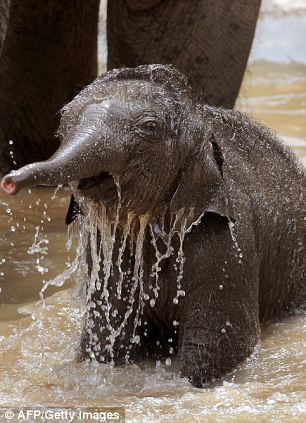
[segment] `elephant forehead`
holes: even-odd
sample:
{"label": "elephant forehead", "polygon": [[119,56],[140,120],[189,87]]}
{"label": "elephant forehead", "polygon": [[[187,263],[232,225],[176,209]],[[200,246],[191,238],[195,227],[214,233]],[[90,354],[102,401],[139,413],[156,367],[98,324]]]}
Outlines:
{"label": "elephant forehead", "polygon": [[83,119],[87,119],[94,120],[104,118],[102,119],[109,118],[125,118],[129,116],[131,112],[129,105],[117,99],[109,98],[103,100],[100,102],[90,104],[85,107],[82,112]]}
{"label": "elephant forehead", "polygon": [[170,106],[172,95],[165,87],[150,81],[130,80],[124,81],[111,81],[101,86],[100,96],[101,96],[100,102],[104,102],[104,99],[108,99],[111,98],[119,101],[127,106],[131,110],[140,109],[157,110],[155,111],[165,112],[170,111]]}
{"label": "elephant forehead", "polygon": [[82,111],[82,121],[91,121],[108,120],[116,122],[125,121],[133,118],[144,112],[155,112],[155,114],[160,115],[166,110],[164,104],[157,101],[154,102],[137,98],[127,99],[107,98],[98,103],[97,102],[87,105]]}
{"label": "elephant forehead", "polygon": [[[177,107],[178,99],[173,100],[173,95],[163,86],[149,81],[129,80],[123,81],[109,81],[103,84],[99,81],[95,85],[94,83],[89,86],[62,109],[62,116],[63,122],[70,124],[79,120],[82,115],[89,119],[99,119],[100,116],[112,116],[119,118],[128,118],[135,114],[145,111],[154,111],[159,115],[172,114],[174,103]],[[186,104],[186,101],[180,104]]]}

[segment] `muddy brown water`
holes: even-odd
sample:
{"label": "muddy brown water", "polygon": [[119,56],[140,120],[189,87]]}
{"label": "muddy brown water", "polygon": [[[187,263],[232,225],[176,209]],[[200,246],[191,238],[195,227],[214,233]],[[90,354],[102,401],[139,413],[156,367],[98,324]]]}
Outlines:
{"label": "muddy brown water", "polygon": [[[306,422],[306,397],[305,393],[306,371],[305,355],[306,349],[306,314],[297,313],[264,329],[261,341],[253,355],[231,375],[227,376],[217,387],[201,390],[192,388],[188,382],[178,376],[177,362],[167,367],[165,362],[123,366],[113,369],[105,365],[78,363],[76,357],[82,319],[80,302],[73,294],[72,281],[68,281],[61,290],[49,288],[46,293],[46,304],[43,308],[38,297],[44,280],[55,278],[72,264],[75,254],[72,248],[69,253],[66,248],[67,232],[64,221],[69,199],[69,192],[62,189],[54,196],[54,190],[44,189],[20,193],[15,199],[0,193],[0,204],[0,406],[16,406],[51,405],[75,407],[84,405],[117,406],[122,405],[126,407],[127,421],[140,423],[151,422]],[[237,106],[274,129],[293,147],[306,164],[306,67],[301,65],[275,65],[261,63],[249,67]],[[0,415],[0,421],[5,421]]]}

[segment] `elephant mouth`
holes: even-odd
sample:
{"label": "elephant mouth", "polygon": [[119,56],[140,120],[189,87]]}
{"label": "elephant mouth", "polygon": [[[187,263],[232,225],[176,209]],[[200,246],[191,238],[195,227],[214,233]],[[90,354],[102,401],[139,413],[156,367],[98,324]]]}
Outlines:
{"label": "elephant mouth", "polygon": [[81,190],[85,190],[93,188],[91,187],[96,187],[100,185],[105,183],[114,182],[113,180],[113,176],[107,172],[101,172],[99,175],[87,178],[81,179],[78,185],[78,189]]}
{"label": "elephant mouth", "polygon": [[118,196],[117,187],[114,180],[113,175],[107,172],[101,172],[99,175],[81,179],[78,184],[77,188],[84,197],[90,198],[96,200],[101,200],[106,203],[109,203],[117,200]]}

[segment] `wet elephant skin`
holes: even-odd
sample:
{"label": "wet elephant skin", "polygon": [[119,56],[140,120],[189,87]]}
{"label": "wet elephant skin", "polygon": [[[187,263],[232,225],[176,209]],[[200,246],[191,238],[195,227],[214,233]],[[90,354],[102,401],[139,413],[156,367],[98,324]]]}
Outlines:
{"label": "wet elephant skin", "polygon": [[[260,327],[298,307],[302,300],[305,277],[305,176],[303,168],[294,154],[269,129],[238,112],[204,105],[193,93],[185,77],[171,66],[149,65],[113,70],[97,79],[64,108],[59,131],[63,140],[59,150],[47,161],[24,167],[6,176],[2,181],[2,188],[12,194],[27,186],[69,183],[74,194],[67,221],[85,219],[89,212],[106,210],[112,223],[118,218],[118,228],[112,255],[113,265],[108,281],[108,297],[104,290],[106,266],[101,266],[94,290],[87,286],[88,307],[81,345],[80,358],[115,362],[136,361],[146,357],[167,357],[177,354],[182,375],[187,376],[194,386],[203,387],[232,370],[252,352],[259,339]],[[120,273],[118,263],[127,216],[133,216],[121,262],[122,292],[117,296]],[[154,276],[152,272],[158,251],[161,255],[157,293],[154,297]],[[126,313],[130,314],[126,324],[109,349],[110,337]],[[92,255],[92,249],[88,248],[89,276],[95,271]],[[129,277],[128,269],[141,269],[141,280]],[[141,305],[140,318],[135,327],[137,304]],[[117,217],[119,184],[121,195],[121,209]],[[135,288],[134,302],[127,301],[130,291]],[[95,231],[97,246],[100,242],[101,232]],[[106,311],[110,304],[112,312],[106,322]],[[78,216],[77,202],[82,212]],[[134,252],[141,246],[141,254]]]}

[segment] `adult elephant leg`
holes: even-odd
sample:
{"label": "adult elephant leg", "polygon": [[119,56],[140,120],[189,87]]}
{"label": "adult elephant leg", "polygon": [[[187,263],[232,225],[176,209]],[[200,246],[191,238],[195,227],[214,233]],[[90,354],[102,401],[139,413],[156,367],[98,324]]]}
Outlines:
{"label": "adult elephant leg", "polygon": [[10,0],[0,0],[0,57],[1,55],[6,35],[9,17],[10,4]]}
{"label": "adult elephant leg", "polygon": [[203,98],[206,103],[230,108],[234,106],[244,73],[253,39],[261,0],[244,1],[240,0],[220,0],[216,1],[208,0],[149,0],[145,1],[135,0],[108,1],[107,33],[108,37],[108,69],[124,66],[130,67],[152,63],[161,63],[172,64],[187,76],[192,86]]}
{"label": "adult elephant leg", "polygon": [[[183,317],[180,325],[179,342],[179,354],[181,371],[182,375],[188,377],[192,384],[197,387],[202,387],[237,367],[253,350],[257,342],[260,330],[259,321],[258,292],[258,273],[256,264],[257,260],[253,247],[252,236],[246,236],[243,242],[238,241],[242,253],[238,252],[229,230],[226,220],[215,215],[205,217],[203,224],[187,240],[184,250],[186,255],[184,274],[188,275],[188,286],[186,292]],[[191,257],[188,252],[191,247],[193,252]]]}
{"label": "adult elephant leg", "polygon": [[[97,33],[99,0],[48,0],[44,1],[28,0],[11,0],[10,17],[3,51],[0,60],[0,175],[13,168],[31,162],[48,158],[59,145],[54,135],[59,123],[59,109],[74,97],[82,87],[91,82],[97,75]],[[13,145],[9,145],[9,140],[13,140]]]}

